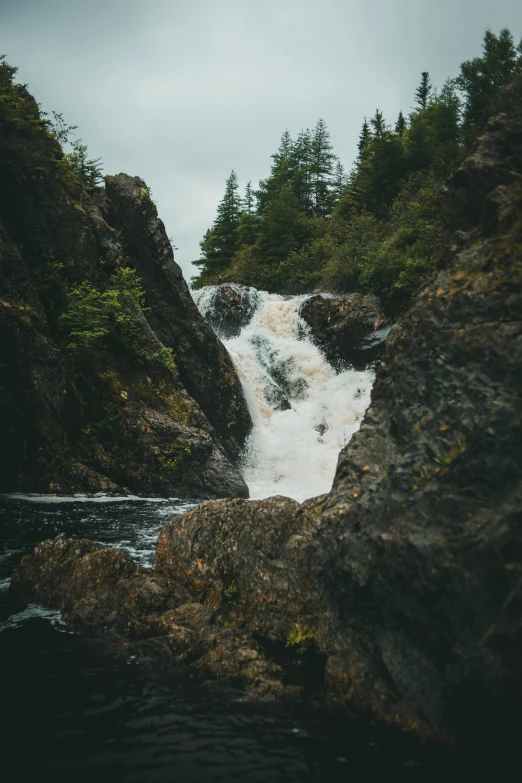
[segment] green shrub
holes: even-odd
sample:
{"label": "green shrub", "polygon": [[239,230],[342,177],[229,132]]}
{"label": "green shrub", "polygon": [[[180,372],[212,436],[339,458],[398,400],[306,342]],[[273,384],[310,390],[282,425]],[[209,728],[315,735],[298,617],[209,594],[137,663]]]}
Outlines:
{"label": "green shrub", "polygon": [[[61,321],[66,330],[65,347],[70,356],[78,360],[87,359],[91,353],[99,352],[107,341],[115,341],[141,362],[152,358],[146,349],[144,334],[139,322],[139,315],[146,310],[144,303],[144,292],[136,272],[129,267],[119,268],[110,279],[109,285],[104,292],[94,287],[90,283],[84,282],[71,291],[68,309],[61,317]],[[165,366],[171,365],[174,361],[167,348],[156,355]]]}

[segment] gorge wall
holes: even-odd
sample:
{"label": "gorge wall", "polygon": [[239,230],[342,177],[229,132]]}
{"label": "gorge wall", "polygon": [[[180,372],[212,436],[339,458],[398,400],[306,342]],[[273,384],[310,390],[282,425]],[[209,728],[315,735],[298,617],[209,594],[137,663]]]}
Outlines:
{"label": "gorge wall", "polygon": [[[197,311],[144,181],[123,174],[106,178],[106,186],[86,195],[70,180],[59,144],[42,121],[37,104],[23,86],[2,83],[0,107],[0,491],[47,492],[123,491],[159,495],[204,497],[247,496],[247,488],[234,464],[251,425],[239,380],[227,352]],[[93,337],[92,350],[84,351],[81,363],[72,355],[63,319],[75,290],[106,292],[121,269],[133,269],[145,291],[144,307],[130,306],[124,316],[132,346],[117,339],[119,323],[111,323],[108,336],[101,342]],[[85,329],[93,328],[86,310]]]}

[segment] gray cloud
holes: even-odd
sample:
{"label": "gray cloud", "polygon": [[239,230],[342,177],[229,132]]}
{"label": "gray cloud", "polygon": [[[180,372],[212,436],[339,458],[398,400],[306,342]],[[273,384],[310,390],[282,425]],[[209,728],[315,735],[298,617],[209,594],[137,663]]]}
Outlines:
{"label": "gray cloud", "polygon": [[508,26],[517,37],[522,36],[522,3],[518,0],[324,0],[147,0],[0,0],[0,47],[47,111],[61,111],[69,123],[76,124],[93,157],[102,156],[107,174],[121,171],[142,176],[150,186],[168,231],[178,247],[177,258],[188,278],[193,272],[189,263],[199,255],[198,241],[212,221],[230,169],[235,168],[242,184],[266,176],[282,132],[287,128],[293,135],[325,118],[336,150],[346,168],[350,166],[363,116],[381,108],[391,123],[400,110],[409,111],[421,71],[429,69],[433,83],[440,86],[448,76],[455,75],[462,60],[478,55],[484,30]]}

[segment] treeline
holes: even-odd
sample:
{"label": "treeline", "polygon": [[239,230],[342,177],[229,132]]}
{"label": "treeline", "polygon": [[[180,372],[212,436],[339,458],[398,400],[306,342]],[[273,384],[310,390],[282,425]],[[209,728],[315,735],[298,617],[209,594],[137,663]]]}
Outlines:
{"label": "treeline", "polygon": [[193,280],[195,287],[227,281],[251,285],[274,292],[304,292],[319,287],[327,290],[372,292],[380,295],[389,309],[396,312],[406,307],[414,294],[433,273],[443,250],[444,232],[439,206],[440,186],[468,153],[486,121],[488,106],[497,94],[522,69],[522,41],[517,47],[509,30],[503,29],[498,36],[488,30],[484,37],[482,55],[461,64],[459,76],[447,80],[439,92],[432,86],[428,72],[423,72],[414,98],[415,108],[406,116],[401,111],[392,126],[379,110],[362,124],[357,159],[347,176],[333,150],[325,122],[321,118],[313,131],[303,130],[294,141],[286,130],[274,158],[269,176],[254,190],[250,181],[241,197],[235,172],[229,176],[215,221],[201,242],[200,274]]}

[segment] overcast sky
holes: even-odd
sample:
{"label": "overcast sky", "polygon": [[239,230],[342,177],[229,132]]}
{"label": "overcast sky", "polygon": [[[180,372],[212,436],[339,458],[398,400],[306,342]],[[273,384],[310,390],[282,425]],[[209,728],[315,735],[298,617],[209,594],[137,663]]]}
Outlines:
{"label": "overcast sky", "polygon": [[199,256],[198,242],[212,221],[229,172],[236,169],[241,186],[266,176],[283,131],[287,128],[292,136],[324,117],[336,152],[347,169],[353,161],[362,118],[380,107],[391,124],[400,110],[409,111],[421,71],[428,70],[436,87],[458,72],[460,62],[479,54],[484,31],[509,26],[518,41],[522,35],[522,0],[209,0],[0,0],[0,48],[46,111],[60,111],[88,145],[91,156],[103,158],[105,173],[126,172],[146,179],[168,231],[178,248],[176,257],[188,278],[194,271],[189,262]]}

